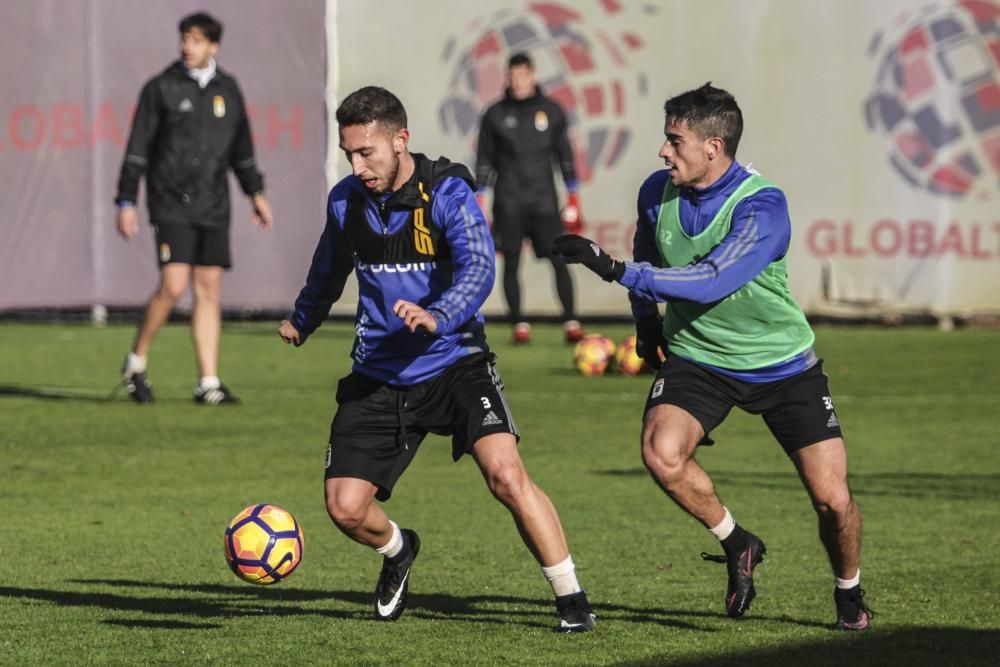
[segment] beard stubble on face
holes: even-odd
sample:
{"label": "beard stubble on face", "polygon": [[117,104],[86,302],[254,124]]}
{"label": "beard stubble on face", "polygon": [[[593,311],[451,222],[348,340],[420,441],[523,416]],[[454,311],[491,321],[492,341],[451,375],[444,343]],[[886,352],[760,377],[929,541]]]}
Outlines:
{"label": "beard stubble on face", "polygon": [[392,166],[388,175],[387,174],[385,189],[379,194],[387,194],[394,191],[396,182],[400,169],[400,162],[399,155],[393,152]]}

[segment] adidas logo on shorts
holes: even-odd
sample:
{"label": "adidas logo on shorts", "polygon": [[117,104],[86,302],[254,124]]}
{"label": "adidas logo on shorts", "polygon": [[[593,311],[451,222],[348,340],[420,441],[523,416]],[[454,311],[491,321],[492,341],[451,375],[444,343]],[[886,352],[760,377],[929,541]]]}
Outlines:
{"label": "adidas logo on shorts", "polygon": [[833,428],[839,426],[839,421],[835,413],[831,413],[831,414],[826,425],[827,428]]}
{"label": "adidas logo on shorts", "polygon": [[502,424],[503,422],[495,413],[492,409],[484,418],[482,422],[482,426],[489,426]]}

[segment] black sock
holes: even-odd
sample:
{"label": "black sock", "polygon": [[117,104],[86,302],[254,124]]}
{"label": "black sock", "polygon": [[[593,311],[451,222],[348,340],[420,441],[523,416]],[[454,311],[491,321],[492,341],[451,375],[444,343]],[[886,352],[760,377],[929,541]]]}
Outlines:
{"label": "black sock", "polygon": [[722,546],[727,556],[736,555],[745,548],[749,541],[749,533],[745,530],[737,523],[728,537],[721,541]]}
{"label": "black sock", "polygon": [[860,583],[849,589],[842,589],[835,586],[835,598],[840,599],[852,599],[858,596],[861,590]]}
{"label": "black sock", "polygon": [[401,536],[403,543],[402,547],[397,555],[390,557],[386,557],[389,561],[395,565],[401,564],[411,553],[411,546],[410,541],[406,532],[401,532]]}

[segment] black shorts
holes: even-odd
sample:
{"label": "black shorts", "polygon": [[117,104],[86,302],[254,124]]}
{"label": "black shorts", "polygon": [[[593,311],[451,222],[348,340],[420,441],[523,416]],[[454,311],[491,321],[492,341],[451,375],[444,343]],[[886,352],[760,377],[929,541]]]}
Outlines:
{"label": "black shorts", "polygon": [[497,433],[509,433],[519,437],[503,392],[503,386],[495,366],[495,354],[475,353],[455,363],[442,374],[428,381],[406,388],[394,387],[355,372],[340,380],[337,391],[338,408],[331,425],[330,443],[327,450],[325,478],[349,477],[367,480],[379,487],[375,497],[384,501],[390,497],[394,485],[413,459],[420,444],[428,433],[452,437],[452,457],[456,461],[484,436]]}
{"label": "black shorts", "polygon": [[557,209],[547,212],[517,210],[495,207],[493,231],[496,248],[505,256],[520,253],[524,238],[529,238],[537,258],[547,258],[551,256],[555,238],[563,233],[562,223]]}
{"label": "black shorts", "polygon": [[744,382],[721,374],[675,355],[669,355],[654,381],[645,408],[646,412],[656,405],[671,404],[680,407],[696,418],[702,426],[706,436],[724,420],[734,405],[752,414],[760,414],[774,436],[788,454],[811,444],[832,438],[843,437],[839,421],[834,409],[827,378],[822,369],[822,360],[804,372],[787,379],[763,383]]}
{"label": "black shorts", "polygon": [[160,266],[170,263],[180,263],[201,266],[216,266],[228,269],[232,267],[230,251],[229,226],[203,227],[187,225],[165,224],[153,224],[158,260]]}

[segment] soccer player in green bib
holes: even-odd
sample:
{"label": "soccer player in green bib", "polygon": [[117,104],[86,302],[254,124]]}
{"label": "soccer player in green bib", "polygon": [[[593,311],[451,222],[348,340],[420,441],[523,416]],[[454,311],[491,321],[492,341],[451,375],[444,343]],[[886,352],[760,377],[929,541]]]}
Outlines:
{"label": "soccer player in green bib", "polygon": [[[819,533],[833,569],[837,628],[852,631],[867,630],[874,614],[866,605],[860,583],[861,512],[848,487],[845,444],[822,363],[813,351],[814,333],[788,289],[787,258],[791,228],[786,198],[781,189],[734,159],[743,129],[742,114],[732,94],[708,84],[669,99],[665,105],[665,140],[659,153],[667,168],[651,175],[640,188],[633,262],[616,261],[589,239],[567,234],[556,240],[555,252],[628,289],[637,330],[637,351],[657,372],[645,406],[642,434],[642,456],[647,469],[668,496],[718,537],[726,556],[706,557],[726,563],[729,577],[725,605],[728,617],[743,617],[756,595],[752,573],[766,552],[763,540],[739,524],[714,491],[712,480],[694,458],[697,445],[714,443],[709,436],[735,406],[762,418],[794,464],[818,515]],[[657,304],[666,303],[663,316]]]}

